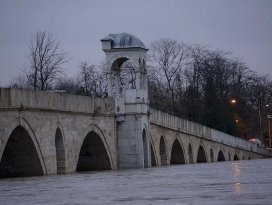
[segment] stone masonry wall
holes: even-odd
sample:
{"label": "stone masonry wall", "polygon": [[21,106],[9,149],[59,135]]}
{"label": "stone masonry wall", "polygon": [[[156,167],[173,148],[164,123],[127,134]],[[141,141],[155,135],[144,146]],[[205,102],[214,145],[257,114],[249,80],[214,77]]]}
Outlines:
{"label": "stone masonry wall", "polygon": [[60,128],[64,142],[66,165],[66,173],[74,172],[76,168],[78,157],[82,143],[87,134],[92,131],[98,134],[103,142],[110,159],[112,169],[118,169],[117,156],[116,127],[114,111],[114,100],[109,98],[95,98],[82,96],[70,95],[63,93],[39,92],[20,89],[6,89],[0,88],[0,159],[1,159],[5,146],[10,135],[17,126],[21,126],[26,129],[33,141],[38,153],[45,174],[54,174],[57,172],[56,167],[56,156],[55,139],[56,129]]}

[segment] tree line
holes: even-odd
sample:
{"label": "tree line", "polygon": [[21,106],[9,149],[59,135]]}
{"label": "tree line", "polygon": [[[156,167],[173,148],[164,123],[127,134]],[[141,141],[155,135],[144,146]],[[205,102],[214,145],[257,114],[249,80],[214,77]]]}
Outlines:
{"label": "tree line", "polygon": [[167,111],[184,118],[203,124],[207,126],[227,133],[245,138],[258,137],[267,137],[267,114],[271,113],[272,91],[272,81],[269,75],[262,76],[248,68],[246,64],[233,57],[230,53],[225,52],[221,50],[213,50],[200,45],[190,45],[171,39],[160,39],[162,40],[152,42],[150,46],[149,57],[150,66],[149,71],[149,93],[151,106],[162,110]]}
{"label": "tree line", "polygon": [[[218,130],[247,139],[253,137],[258,137],[267,143],[268,127],[266,118],[267,114],[272,114],[272,81],[270,76],[266,75],[260,75],[249,68],[246,64],[235,58],[229,53],[219,50],[214,50],[205,46],[188,44],[172,39],[163,38],[153,42],[150,45],[147,60],[149,99],[151,107],[170,113],[189,120],[197,122]],[[101,96],[106,95],[107,82],[105,73],[103,73],[103,65],[95,65],[85,62],[81,62],[79,66],[79,71],[77,75],[71,78],[66,78],[64,67],[70,58],[67,52],[61,50],[58,42],[52,35],[45,31],[35,33],[30,43],[28,59],[29,63],[27,68],[15,79],[11,81],[9,87],[26,88],[37,90],[63,90],[68,93],[92,96]],[[121,68],[121,83],[123,87],[133,87],[133,82],[135,77],[128,61]]]}

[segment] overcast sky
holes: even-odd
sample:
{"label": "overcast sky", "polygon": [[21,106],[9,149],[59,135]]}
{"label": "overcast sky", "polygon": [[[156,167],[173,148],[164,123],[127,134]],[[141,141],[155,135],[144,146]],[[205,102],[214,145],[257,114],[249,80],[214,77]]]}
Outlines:
{"label": "overcast sky", "polygon": [[79,71],[79,63],[85,60],[90,63],[97,64],[105,58],[101,47],[100,39],[104,37],[109,33],[120,33],[124,32],[133,34],[140,38],[148,48],[151,41],[157,40],[163,37],[172,38],[189,43],[207,45],[214,49],[220,49],[231,52],[252,69],[262,74],[272,74],[272,0],[200,0],[196,1],[190,0],[108,0],[57,0],[0,0],[0,85],[4,85],[17,76],[28,62],[26,57],[29,52],[28,48],[31,37],[36,31],[45,30],[52,33],[59,40],[62,49],[68,52],[73,59],[65,66],[68,76],[72,76]]}

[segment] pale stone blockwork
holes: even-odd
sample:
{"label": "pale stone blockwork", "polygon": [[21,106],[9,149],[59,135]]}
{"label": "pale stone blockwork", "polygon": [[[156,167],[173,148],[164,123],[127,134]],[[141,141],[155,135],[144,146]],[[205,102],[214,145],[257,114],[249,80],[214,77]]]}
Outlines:
{"label": "pale stone blockwork", "polygon": [[[0,118],[0,159],[1,159],[4,149],[10,135],[16,127],[21,126],[26,129],[35,145],[37,151],[43,168],[44,174],[56,174],[56,159],[55,136],[57,128],[60,128],[64,143],[66,161],[65,162],[66,173],[75,172],[79,154],[83,141],[89,132],[94,132],[99,135],[105,147],[110,160],[112,169],[118,169],[117,158],[116,141],[116,125],[114,113],[114,101],[111,99],[97,99],[89,97],[73,96],[60,93],[37,92],[22,90],[1,89]],[[74,98],[70,102],[69,108],[67,107],[66,98]],[[35,106],[33,98],[37,100]],[[58,102],[58,105],[51,102],[53,101]],[[7,98],[2,98],[2,96],[10,96]],[[44,97],[36,98],[37,95]],[[78,106],[79,102],[83,107]]]}
{"label": "pale stone blockwork", "polygon": [[[108,81],[108,87],[107,91],[109,96],[115,96],[115,109],[117,116],[117,133],[119,156],[119,168],[127,168],[148,167],[150,166],[149,133],[149,128],[148,115],[149,109],[147,87],[147,75],[145,63],[147,50],[142,42],[136,37],[130,34],[123,33],[121,34],[110,34],[102,40],[102,48],[106,55],[106,68],[105,72],[107,73]],[[120,80],[121,66],[125,61],[130,61],[133,71],[135,74],[135,88],[121,90]]]}
{"label": "pale stone blockwork", "polygon": [[167,158],[167,164],[170,164],[173,142],[177,139],[181,146],[184,155],[185,161],[184,163],[190,163],[189,154],[189,143],[192,148],[192,162],[197,164],[199,147],[203,147],[207,163],[208,162],[218,161],[219,152],[222,151],[225,160],[234,160],[235,155],[237,156],[238,160],[271,157],[271,152],[243,139],[232,136],[226,134],[199,124],[182,119],[163,112],[158,110],[151,109],[150,122],[150,129],[151,141],[153,144],[156,157],[158,165],[161,165],[160,146],[160,140],[163,136],[165,143]]}

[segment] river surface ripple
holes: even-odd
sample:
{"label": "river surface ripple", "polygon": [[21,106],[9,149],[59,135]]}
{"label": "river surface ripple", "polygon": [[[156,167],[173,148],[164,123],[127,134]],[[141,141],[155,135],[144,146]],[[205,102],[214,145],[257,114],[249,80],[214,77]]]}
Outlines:
{"label": "river surface ripple", "polygon": [[145,204],[149,205],[154,204],[207,204],[211,205],[226,204],[252,204],[256,205],[267,204],[272,204],[272,159],[267,159],[263,160],[252,160],[242,161],[193,164],[141,169],[113,171],[89,172],[58,176],[50,176],[19,178],[5,179],[0,179],[0,204],[63,204],[102,204]]}

